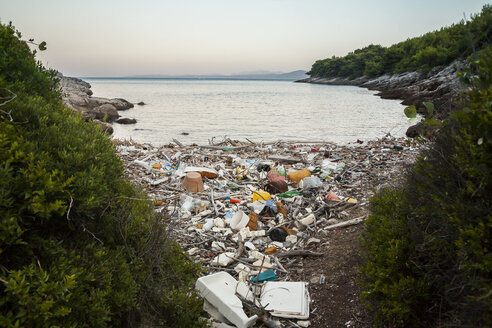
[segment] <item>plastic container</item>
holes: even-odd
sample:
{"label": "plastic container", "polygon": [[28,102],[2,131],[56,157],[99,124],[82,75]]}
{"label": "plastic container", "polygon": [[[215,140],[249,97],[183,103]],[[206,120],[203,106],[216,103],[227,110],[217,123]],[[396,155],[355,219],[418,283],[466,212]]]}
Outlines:
{"label": "plastic container", "polygon": [[202,176],[197,172],[189,172],[184,179],[182,184],[186,191],[191,192],[200,192],[204,190],[204,184],[203,186]]}
{"label": "plastic container", "polygon": [[180,203],[182,204],[181,209],[182,212],[189,214],[191,210],[192,209],[196,207],[203,208],[209,207],[210,206],[210,202],[195,198],[185,194],[182,194],[180,198]]}
{"label": "plastic container", "polygon": [[236,295],[236,291],[238,283],[228,272],[219,272],[211,275],[199,278],[196,283],[196,288],[199,292],[201,296],[205,298],[211,304],[225,317],[233,324],[237,327],[241,328],[245,328],[253,326],[257,318],[257,314],[249,317],[244,313],[242,302]]}
{"label": "plastic container", "polygon": [[263,191],[258,190],[253,192],[253,202],[257,201],[258,200],[262,200],[266,201],[270,199],[271,197],[270,193]]}
{"label": "plastic container", "polygon": [[207,231],[212,229],[215,225],[215,220],[213,219],[208,219],[204,225],[202,227],[202,231]]}
{"label": "plastic container", "polygon": [[263,272],[259,273],[259,275],[251,278],[250,280],[254,282],[261,282],[268,281],[272,281],[277,279],[277,277],[274,271],[275,270],[270,269]]}
{"label": "plastic container", "polygon": [[230,223],[230,227],[235,230],[239,230],[247,226],[250,219],[248,215],[247,215],[242,211],[237,211],[232,218]]}
{"label": "plastic container", "polygon": [[296,171],[288,173],[287,175],[290,181],[297,183],[298,183],[303,179],[306,177],[310,177],[311,176],[311,172],[307,169],[303,169],[305,170]]}
{"label": "plastic container", "polygon": [[286,238],[288,235],[287,231],[282,228],[278,227],[271,230],[268,235],[272,241],[284,242],[286,239]]}

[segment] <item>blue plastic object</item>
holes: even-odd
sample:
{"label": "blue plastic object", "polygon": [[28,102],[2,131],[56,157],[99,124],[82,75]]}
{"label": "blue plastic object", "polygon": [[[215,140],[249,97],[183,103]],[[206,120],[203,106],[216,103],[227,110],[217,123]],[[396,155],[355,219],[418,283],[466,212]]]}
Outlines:
{"label": "blue plastic object", "polygon": [[277,279],[277,277],[274,271],[274,270],[271,269],[260,273],[259,276],[252,277],[250,280],[254,282],[260,281],[258,282],[268,281],[272,281]]}

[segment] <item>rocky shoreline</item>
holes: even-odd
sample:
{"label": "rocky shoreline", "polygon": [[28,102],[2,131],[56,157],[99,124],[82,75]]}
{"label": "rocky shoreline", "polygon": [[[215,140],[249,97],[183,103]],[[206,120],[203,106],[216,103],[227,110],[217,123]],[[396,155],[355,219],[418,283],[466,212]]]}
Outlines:
{"label": "rocky shoreline", "polygon": [[[461,94],[464,89],[456,73],[462,69],[465,65],[462,61],[456,61],[449,65],[444,67],[437,67],[427,73],[417,72],[407,72],[399,74],[389,75],[385,75],[375,78],[362,77],[354,79],[338,78],[327,78],[313,77],[302,80],[296,81],[302,83],[324,84],[329,85],[351,85],[379,91],[376,95],[384,99],[401,99],[403,105],[413,105],[417,107],[418,112],[425,113],[425,107],[421,104],[424,102],[432,102],[435,107],[435,116],[438,118],[444,118],[452,111],[456,109],[462,98]],[[411,137],[416,131],[415,126],[408,129],[407,135]]]}
{"label": "rocky shoreline", "polygon": [[133,108],[134,104],[122,98],[113,98],[111,99],[99,97],[92,97],[93,93],[90,84],[80,79],[71,77],[66,77],[60,74],[58,77],[60,80],[60,86],[62,93],[62,99],[65,106],[73,110],[76,114],[80,113],[83,119],[87,121],[91,120],[102,127],[105,132],[112,134],[113,129],[110,123],[117,122],[123,124],[132,124],[137,122],[133,119],[121,118],[119,112]]}

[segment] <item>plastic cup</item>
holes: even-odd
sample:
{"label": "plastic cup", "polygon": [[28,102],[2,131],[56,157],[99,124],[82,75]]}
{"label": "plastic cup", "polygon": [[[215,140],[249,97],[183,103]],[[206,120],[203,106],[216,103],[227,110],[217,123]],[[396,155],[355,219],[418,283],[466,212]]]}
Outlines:
{"label": "plastic cup", "polygon": [[248,215],[247,215],[242,211],[237,211],[232,218],[230,223],[230,227],[235,230],[239,230],[247,226],[248,223],[250,219]]}

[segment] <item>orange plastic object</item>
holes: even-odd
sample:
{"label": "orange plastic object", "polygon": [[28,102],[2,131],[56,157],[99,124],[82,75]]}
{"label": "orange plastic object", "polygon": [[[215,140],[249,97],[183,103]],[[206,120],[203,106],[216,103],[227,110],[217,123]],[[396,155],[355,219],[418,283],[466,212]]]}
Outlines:
{"label": "orange plastic object", "polygon": [[264,253],[268,255],[271,255],[276,253],[277,252],[277,248],[274,246],[270,246],[272,247],[267,247],[269,248],[265,249]]}
{"label": "orange plastic object", "polygon": [[283,226],[279,227],[283,229],[290,235],[297,235],[297,230],[286,228],[288,227]]}
{"label": "orange plastic object", "polygon": [[250,231],[256,231],[258,227],[257,216],[256,212],[248,215],[250,219],[247,226],[248,226]]}
{"label": "orange plastic object", "polygon": [[152,165],[152,169],[153,168],[158,170],[162,168],[162,167],[159,163],[155,163]]}
{"label": "orange plastic object", "polygon": [[289,217],[288,216],[288,211],[280,201],[279,201],[277,202],[276,203],[277,209],[279,213],[281,213],[284,217],[285,218]]}
{"label": "orange plastic object", "polygon": [[186,174],[186,176],[183,181],[183,187],[189,192],[200,192],[204,190],[203,182],[202,180],[202,176],[197,172],[190,172]]}
{"label": "orange plastic object", "polygon": [[287,175],[290,181],[297,183],[298,183],[303,179],[306,177],[310,177],[311,175],[310,171],[307,169],[303,169],[305,170],[296,171],[288,173]]}
{"label": "orange plastic object", "polygon": [[211,179],[215,178],[219,175],[218,174],[216,170],[204,167],[188,167],[185,169],[185,173],[193,172],[197,172],[203,177],[205,177]]}
{"label": "orange plastic object", "polygon": [[159,206],[164,204],[163,201],[159,200],[158,199],[155,203],[155,205],[158,205]]}

